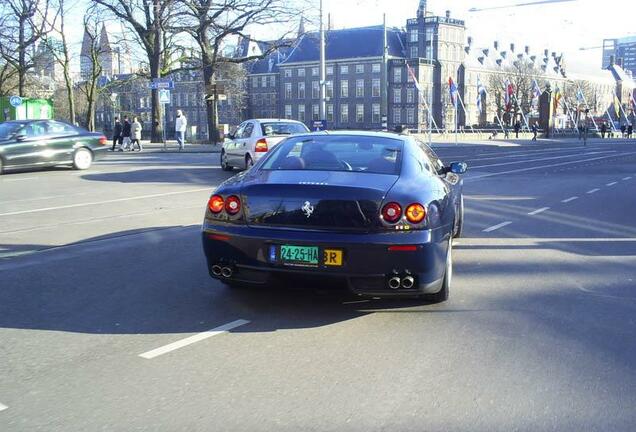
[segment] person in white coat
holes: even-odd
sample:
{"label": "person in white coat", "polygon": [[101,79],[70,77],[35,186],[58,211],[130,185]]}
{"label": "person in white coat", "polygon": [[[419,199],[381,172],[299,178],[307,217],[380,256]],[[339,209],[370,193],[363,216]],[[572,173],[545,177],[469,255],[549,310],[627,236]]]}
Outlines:
{"label": "person in white coat", "polygon": [[175,130],[175,134],[177,142],[179,146],[180,151],[184,149],[185,143],[185,134],[187,126],[187,120],[180,109],[176,111]]}

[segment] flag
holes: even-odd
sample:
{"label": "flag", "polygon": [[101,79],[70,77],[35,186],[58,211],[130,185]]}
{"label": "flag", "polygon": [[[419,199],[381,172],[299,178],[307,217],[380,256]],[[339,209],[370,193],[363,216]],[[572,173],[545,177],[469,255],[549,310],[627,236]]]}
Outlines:
{"label": "flag", "polygon": [[512,97],[514,93],[514,87],[512,83],[508,80],[506,80],[505,85],[505,90],[504,97],[505,107],[506,111],[510,111],[512,106]]}
{"label": "flag", "polygon": [[418,81],[414,71],[413,68],[409,67],[411,66],[407,64],[407,70],[408,76],[410,81],[414,82],[415,86],[417,89],[417,90],[421,92],[423,90],[422,89]]}
{"label": "flag", "polygon": [[630,93],[631,108],[632,110],[636,110],[636,100],[632,94]]}
{"label": "flag", "polygon": [[478,76],[477,81],[477,106],[480,114],[481,113],[483,112],[483,101],[482,99],[484,95],[488,95],[486,89],[483,85]]}
{"label": "flag", "polygon": [[556,112],[558,109],[560,102],[562,98],[562,94],[561,91],[558,86],[556,86],[554,96],[554,111]]}
{"label": "flag", "polygon": [[618,117],[620,117],[620,112],[621,104],[619,99],[617,95],[614,95],[614,104],[615,112]]}
{"label": "flag", "polygon": [[458,94],[458,89],[456,85],[451,77],[449,77],[449,82],[448,80],[449,86],[450,96],[454,107],[457,108]]}
{"label": "flag", "polygon": [[538,98],[541,96],[542,92],[536,80],[533,80],[533,88],[532,90],[533,94],[533,98],[539,99]]}
{"label": "flag", "polygon": [[576,98],[578,103],[582,103],[586,100],[585,99],[584,95],[581,89],[579,88],[576,94]]}

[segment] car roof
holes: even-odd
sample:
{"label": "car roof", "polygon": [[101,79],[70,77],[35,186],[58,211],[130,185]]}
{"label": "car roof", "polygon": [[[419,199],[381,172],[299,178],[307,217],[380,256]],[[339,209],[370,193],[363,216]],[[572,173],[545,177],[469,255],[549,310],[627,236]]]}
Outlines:
{"label": "car roof", "polygon": [[388,132],[362,131],[327,131],[313,132],[301,134],[295,134],[294,137],[295,138],[306,136],[314,136],[318,135],[331,136],[347,136],[368,137],[372,137],[394,139],[404,141],[409,141],[410,136],[406,135],[401,135],[396,133]]}
{"label": "car roof", "polygon": [[248,121],[267,122],[281,122],[286,123],[303,124],[304,126],[304,123],[295,120],[285,119],[277,118],[279,119],[271,118],[259,118],[257,119],[250,119],[246,121]]}

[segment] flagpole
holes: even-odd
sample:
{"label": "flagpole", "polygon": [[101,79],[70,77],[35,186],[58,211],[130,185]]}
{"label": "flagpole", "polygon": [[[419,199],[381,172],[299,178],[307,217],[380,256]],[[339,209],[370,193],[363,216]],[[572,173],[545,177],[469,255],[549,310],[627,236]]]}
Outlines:
{"label": "flagpole", "polygon": [[[579,85],[577,83],[577,88],[579,91],[582,97],[586,107],[586,109],[590,110],[590,108],[586,98]],[[594,125],[596,131],[597,131],[598,133],[599,129],[594,119],[594,117],[592,114],[591,118]]]}
{"label": "flagpole", "polygon": [[530,131],[529,123],[528,122],[526,117],[523,112],[523,110],[520,103],[519,102],[517,97],[513,94],[512,96],[517,104],[517,106],[518,106],[523,120],[525,124],[528,131]]}
{"label": "flagpole", "polygon": [[[455,109],[455,145],[458,145],[458,105],[457,100],[454,101]],[[457,88],[456,93],[457,98],[459,98],[459,91]]]}
{"label": "flagpole", "polygon": [[[461,104],[467,121],[468,121],[468,114],[464,103],[461,97],[458,92],[458,98]],[[475,133],[472,124],[468,127],[470,127],[473,134]]]}

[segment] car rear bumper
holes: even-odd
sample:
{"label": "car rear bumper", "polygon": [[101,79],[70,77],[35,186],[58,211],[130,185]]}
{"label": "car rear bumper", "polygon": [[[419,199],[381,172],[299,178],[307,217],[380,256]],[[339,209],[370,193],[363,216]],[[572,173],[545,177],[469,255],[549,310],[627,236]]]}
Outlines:
{"label": "car rear bumper", "polygon": [[108,153],[108,149],[111,147],[108,145],[104,145],[96,147],[91,148],[91,149],[93,153],[93,160],[95,161],[103,159]]}
{"label": "car rear bumper", "polygon": [[[227,282],[265,285],[287,280],[291,280],[302,286],[318,285],[329,286],[340,283],[356,294],[374,296],[413,296],[438,293],[441,288],[444,276],[449,236],[433,231],[396,232],[368,234],[349,234],[269,229],[238,226],[204,226],[202,235],[208,270],[212,277]],[[338,249],[343,251],[343,266],[318,265],[314,267],[301,267],[282,264],[278,255],[272,256],[272,247],[276,252],[282,244],[301,246],[317,246],[321,249]],[[413,278],[413,287],[400,286],[397,290],[389,287],[389,280],[397,276],[401,281],[409,276]],[[415,250],[403,251],[389,251],[389,246],[415,246]],[[231,269],[231,278],[218,274],[218,269]]]}

